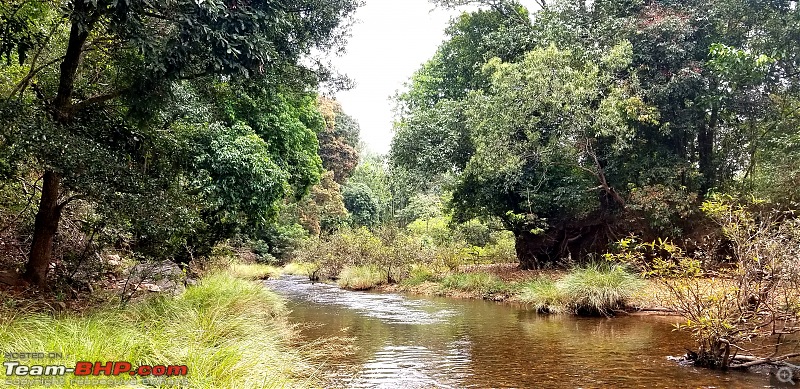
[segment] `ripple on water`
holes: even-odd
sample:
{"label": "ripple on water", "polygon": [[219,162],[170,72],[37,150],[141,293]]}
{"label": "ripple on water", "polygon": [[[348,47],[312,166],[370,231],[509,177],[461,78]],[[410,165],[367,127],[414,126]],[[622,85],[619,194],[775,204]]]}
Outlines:
{"label": "ripple on water", "polygon": [[349,388],[450,388],[462,387],[461,383],[472,374],[469,367],[471,362],[469,354],[459,342],[453,342],[444,352],[432,350],[419,346],[386,346],[375,353],[374,357],[363,365],[360,372],[354,377],[340,377],[341,381]]}
{"label": "ripple on water", "polygon": [[433,324],[445,322],[456,313],[452,310],[446,309],[430,301],[422,300],[412,300],[396,294],[382,294],[363,292],[356,292],[343,290],[334,285],[319,282],[313,283],[304,278],[284,276],[278,279],[266,281],[268,286],[279,293],[293,299],[300,299],[320,304],[335,305],[352,309],[365,316],[396,324]]}

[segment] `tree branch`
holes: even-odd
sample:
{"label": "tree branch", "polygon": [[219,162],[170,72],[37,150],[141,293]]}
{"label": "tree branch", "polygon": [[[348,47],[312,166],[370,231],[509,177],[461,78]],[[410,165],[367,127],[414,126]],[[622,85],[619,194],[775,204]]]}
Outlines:
{"label": "tree branch", "polygon": [[120,97],[124,94],[126,90],[122,89],[104,95],[100,95],[92,97],[75,104],[72,104],[70,108],[71,113],[76,112],[93,105],[97,104]]}

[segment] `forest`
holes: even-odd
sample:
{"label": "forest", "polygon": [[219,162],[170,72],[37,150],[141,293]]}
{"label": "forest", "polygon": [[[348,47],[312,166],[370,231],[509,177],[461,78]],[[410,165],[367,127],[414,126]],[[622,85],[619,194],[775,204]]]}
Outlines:
{"label": "forest", "polygon": [[[143,320],[155,322],[156,337],[183,339],[181,323],[201,323],[205,315],[230,315],[214,331],[236,337],[238,343],[217,356],[242,376],[201,368],[216,360],[190,360],[191,387],[242,387],[265,378],[247,372],[270,363],[293,367],[262,370],[280,386],[307,386],[301,366],[314,358],[294,348],[285,306],[254,281],[293,273],[348,289],[428,293],[520,302],[541,314],[569,314],[608,317],[650,308],[671,312],[695,343],[685,359],[701,367],[742,370],[768,364],[777,367],[800,356],[795,334],[800,331],[800,74],[800,11],[796,0],[538,0],[531,10],[512,0],[431,0],[431,7],[458,11],[445,29],[445,39],[392,98],[395,116],[390,152],[384,155],[371,151],[361,139],[363,129],[333,96],[354,82],[331,65],[328,57],[344,50],[361,0],[5,0],[0,6],[0,306],[0,348],[49,351],[69,335],[109,338],[108,350],[67,343],[71,354],[102,361],[127,348],[147,350],[147,345],[125,343],[101,328],[121,321],[132,333]],[[184,362],[185,355],[171,344],[169,349],[121,355],[159,363]],[[71,319],[96,324],[87,336],[69,325]],[[198,349],[219,351],[215,339],[192,339]],[[274,347],[260,347],[263,327],[268,326]],[[177,311],[171,320],[156,312]]]}

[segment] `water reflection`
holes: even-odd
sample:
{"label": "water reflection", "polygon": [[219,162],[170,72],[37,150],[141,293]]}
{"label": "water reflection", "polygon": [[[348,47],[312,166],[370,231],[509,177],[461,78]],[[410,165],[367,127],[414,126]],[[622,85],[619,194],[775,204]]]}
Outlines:
{"label": "water reflection", "polygon": [[299,323],[320,323],[302,330],[307,339],[337,336],[355,337],[358,350],[354,354],[331,362],[328,368],[334,386],[360,388],[462,388],[466,387],[647,388],[744,388],[769,387],[768,377],[735,372],[725,373],[677,366],[665,357],[682,353],[691,343],[686,334],[673,332],[670,319],[653,317],[581,318],[566,316],[541,316],[518,307],[490,302],[429,298],[415,298],[398,295],[343,291],[331,285],[311,283],[303,279],[289,277],[268,282],[267,285],[288,298],[293,320]]}

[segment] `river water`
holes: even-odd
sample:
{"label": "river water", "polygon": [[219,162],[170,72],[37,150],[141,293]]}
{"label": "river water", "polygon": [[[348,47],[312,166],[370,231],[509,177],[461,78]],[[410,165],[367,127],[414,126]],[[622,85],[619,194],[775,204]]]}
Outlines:
{"label": "river water", "polygon": [[683,354],[693,344],[687,334],[673,331],[674,318],[654,317],[580,318],[567,315],[550,316],[538,315],[519,306],[483,301],[427,297],[412,297],[396,294],[345,291],[324,283],[312,283],[302,278],[286,276],[266,282],[267,286],[285,297],[292,312],[289,319],[301,325],[301,335],[308,341],[332,337],[352,338],[356,349],[347,356],[326,361],[321,373],[331,386],[351,388],[721,388],[770,388],[770,378],[765,375],[736,372],[720,372],[679,365],[666,357]]}

